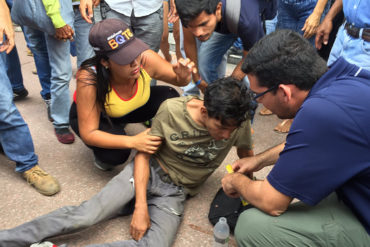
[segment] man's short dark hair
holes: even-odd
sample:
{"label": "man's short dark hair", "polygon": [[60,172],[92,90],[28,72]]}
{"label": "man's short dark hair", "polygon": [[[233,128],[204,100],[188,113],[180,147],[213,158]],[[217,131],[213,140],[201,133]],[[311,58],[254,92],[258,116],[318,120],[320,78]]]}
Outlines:
{"label": "man's short dark hair", "polygon": [[209,15],[210,14],[214,14],[216,11],[217,6],[220,1],[221,0],[175,0],[176,9],[180,19],[183,26],[186,27],[188,26],[189,22],[196,18],[200,14],[204,11]]}
{"label": "man's short dark hair", "polygon": [[310,90],[316,82],[328,69],[326,63],[318,54],[315,48],[305,39],[299,34],[290,30],[277,30],[258,41],[248,53],[243,63],[242,68],[242,72],[256,76],[259,82],[259,86],[271,88],[280,84],[293,84],[302,90]]}
{"label": "man's short dark hair", "polygon": [[224,77],[226,78],[219,79],[208,85],[205,91],[204,96],[204,106],[206,107],[209,117],[214,118],[221,121],[221,124],[231,126],[229,125],[234,125],[238,126],[244,121],[249,118],[250,120],[251,115],[255,108],[255,103],[252,98],[251,93],[243,83],[231,77]]}

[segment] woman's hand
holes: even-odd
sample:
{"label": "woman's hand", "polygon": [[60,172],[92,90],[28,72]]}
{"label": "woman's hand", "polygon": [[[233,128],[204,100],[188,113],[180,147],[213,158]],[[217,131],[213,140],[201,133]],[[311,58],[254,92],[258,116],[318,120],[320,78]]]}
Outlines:
{"label": "woman's hand", "polygon": [[193,62],[187,58],[187,59],[180,58],[176,64],[172,65],[172,66],[177,78],[177,82],[184,86],[188,84],[191,80],[191,77],[192,73],[196,73],[197,71],[194,62]]}
{"label": "woman's hand", "polygon": [[151,154],[154,154],[158,149],[161,144],[162,141],[160,137],[156,136],[149,135],[148,132],[151,130],[149,129],[146,130],[132,137],[133,139],[132,143],[132,148],[133,148],[139,151]]}

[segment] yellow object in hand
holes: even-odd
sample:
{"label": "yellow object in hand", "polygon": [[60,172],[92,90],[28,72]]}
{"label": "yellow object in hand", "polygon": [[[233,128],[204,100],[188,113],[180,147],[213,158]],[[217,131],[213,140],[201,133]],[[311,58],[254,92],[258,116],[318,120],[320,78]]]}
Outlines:
{"label": "yellow object in hand", "polygon": [[[234,173],[234,171],[231,165],[229,163],[227,166],[226,164],[226,169],[229,174]],[[244,206],[248,205],[248,201],[247,203],[241,196],[240,198],[243,206]]]}

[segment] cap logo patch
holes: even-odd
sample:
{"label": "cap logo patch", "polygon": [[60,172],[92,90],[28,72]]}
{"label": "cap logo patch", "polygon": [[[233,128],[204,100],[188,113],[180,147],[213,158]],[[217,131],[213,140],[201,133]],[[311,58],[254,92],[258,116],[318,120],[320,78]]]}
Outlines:
{"label": "cap logo patch", "polygon": [[119,45],[122,45],[133,37],[133,34],[129,28],[125,29],[127,30],[121,31],[121,30],[118,32],[108,37],[108,43],[112,50],[113,50],[119,47]]}

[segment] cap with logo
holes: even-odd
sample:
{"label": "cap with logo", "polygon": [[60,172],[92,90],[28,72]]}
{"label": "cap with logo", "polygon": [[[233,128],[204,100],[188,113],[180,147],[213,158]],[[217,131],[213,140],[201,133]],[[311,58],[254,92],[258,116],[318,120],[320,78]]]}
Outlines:
{"label": "cap with logo", "polygon": [[144,51],[150,48],[144,42],[134,36],[129,26],[122,21],[118,19],[105,19],[95,24],[91,29],[89,35],[89,41],[94,50],[96,54],[101,55],[103,54],[108,56],[112,60],[118,64],[125,65],[130,63]]}

